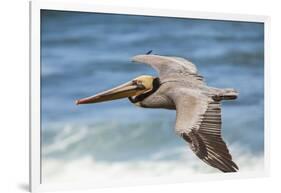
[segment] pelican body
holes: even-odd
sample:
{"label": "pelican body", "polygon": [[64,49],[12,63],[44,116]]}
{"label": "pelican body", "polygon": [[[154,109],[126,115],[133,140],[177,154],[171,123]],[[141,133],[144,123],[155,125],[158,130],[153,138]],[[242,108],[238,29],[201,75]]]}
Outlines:
{"label": "pelican body", "polygon": [[129,101],[140,107],[147,108],[158,108],[176,110],[176,118],[175,131],[177,135],[181,137],[187,142],[194,153],[207,164],[224,172],[234,172],[238,171],[238,166],[234,163],[227,147],[221,136],[221,111],[220,102],[223,100],[233,100],[237,98],[238,92],[233,89],[221,89],[207,86],[202,76],[199,75],[196,66],[184,58],[167,56],[154,55],[138,55],[133,57],[131,61],[149,65],[158,72],[159,77],[155,77],[147,75],[140,76],[128,82],[107,91],[85,98],[77,100],[75,104],[84,104],[95,103],[124,98],[128,97]]}

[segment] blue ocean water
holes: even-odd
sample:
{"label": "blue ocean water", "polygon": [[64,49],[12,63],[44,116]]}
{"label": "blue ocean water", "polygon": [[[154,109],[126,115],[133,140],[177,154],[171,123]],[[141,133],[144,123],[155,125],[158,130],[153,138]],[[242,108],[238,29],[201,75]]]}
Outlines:
{"label": "blue ocean water", "polygon": [[[186,58],[196,64],[200,74],[204,76],[208,85],[221,88],[235,88],[241,93],[236,101],[227,101],[222,104],[223,124],[222,132],[226,142],[229,146],[238,147],[250,153],[253,157],[263,155],[264,147],[264,27],[262,23],[239,22],[176,18],[118,15],[114,14],[103,14],[42,10],[41,15],[41,96],[42,154],[43,164],[48,164],[47,160],[61,160],[65,162],[91,156],[96,162],[107,163],[128,163],[136,161],[176,161],[181,158],[181,153],[177,149],[188,148],[185,142],[175,135],[173,128],[175,120],[175,112],[161,109],[143,109],[135,107],[126,99],[100,104],[76,106],[74,101],[118,85],[143,74],[158,75],[154,70],[145,65],[131,63],[130,58],[135,55],[143,54],[150,50],[155,54],[177,56]],[[235,155],[238,160],[240,155]]]}

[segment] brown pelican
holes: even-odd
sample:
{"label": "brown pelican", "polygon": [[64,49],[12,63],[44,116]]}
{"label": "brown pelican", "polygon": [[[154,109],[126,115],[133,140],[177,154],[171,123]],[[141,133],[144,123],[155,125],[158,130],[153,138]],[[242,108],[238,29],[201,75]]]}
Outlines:
{"label": "brown pelican", "polygon": [[124,84],[109,90],[90,97],[84,98],[76,101],[76,104],[82,104],[95,103],[128,97],[131,102],[138,106],[146,108],[160,108],[176,110],[176,121],[175,128],[176,134],[183,138],[187,142],[194,153],[207,164],[224,172],[234,172],[238,171],[238,166],[234,163],[227,147],[221,136],[221,113],[220,100],[232,100],[237,98],[238,93],[233,89],[220,89],[207,86],[202,77],[198,73],[196,66],[184,58],[155,55],[137,55],[132,58],[133,62],[143,63],[149,65],[158,71],[160,77],[154,77],[146,75],[140,76]]}

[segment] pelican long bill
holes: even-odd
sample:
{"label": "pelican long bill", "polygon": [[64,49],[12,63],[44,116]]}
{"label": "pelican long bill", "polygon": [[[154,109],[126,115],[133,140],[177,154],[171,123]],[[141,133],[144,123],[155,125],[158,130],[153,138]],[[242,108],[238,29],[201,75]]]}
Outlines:
{"label": "pelican long bill", "polygon": [[83,104],[96,103],[113,100],[120,99],[137,95],[137,94],[145,89],[146,88],[141,85],[135,84],[134,80],[126,83],[111,89],[97,94],[92,96],[76,100],[76,105]]}

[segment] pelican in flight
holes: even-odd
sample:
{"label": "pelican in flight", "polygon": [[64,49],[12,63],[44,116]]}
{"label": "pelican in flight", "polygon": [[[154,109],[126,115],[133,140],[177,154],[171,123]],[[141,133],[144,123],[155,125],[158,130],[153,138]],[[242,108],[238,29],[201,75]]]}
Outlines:
{"label": "pelican in flight", "polygon": [[177,57],[154,55],[137,55],[132,58],[133,62],[141,63],[149,65],[158,72],[159,77],[155,77],[147,75],[140,76],[128,82],[114,88],[89,97],[77,100],[75,104],[83,104],[96,103],[128,97],[129,101],[140,107],[147,108],[159,108],[176,110],[176,117],[175,130],[176,134],[184,139],[189,145],[192,151],[202,160],[209,165],[224,172],[234,172],[238,171],[238,167],[233,161],[229,151],[221,135],[221,108],[220,102],[223,100],[233,100],[237,98],[238,92],[233,89],[221,89],[207,86],[202,77],[198,73],[196,66],[184,58]]}

